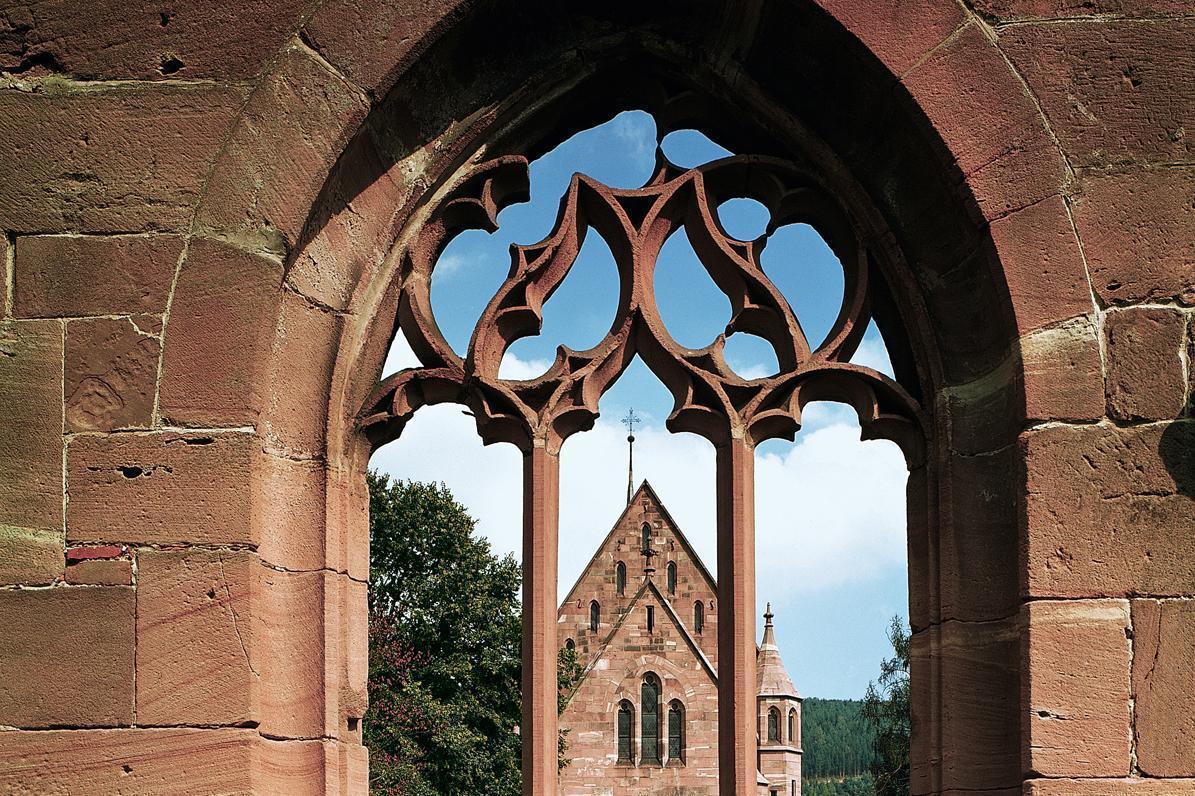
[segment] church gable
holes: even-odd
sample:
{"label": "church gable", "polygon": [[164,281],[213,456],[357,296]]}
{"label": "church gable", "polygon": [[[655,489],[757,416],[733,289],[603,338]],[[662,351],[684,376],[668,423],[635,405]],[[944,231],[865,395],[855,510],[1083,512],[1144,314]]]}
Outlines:
{"label": "church gable", "polygon": [[655,583],[672,605],[678,619],[689,631],[701,651],[716,670],[716,586],[707,569],[649,484],[645,480],[599,547],[560,608],[558,618],[559,643],[563,646],[571,641],[583,666],[591,661],[613,626],[620,621],[643,582],[649,556],[644,555],[644,534],[653,552],[650,563],[655,569]]}

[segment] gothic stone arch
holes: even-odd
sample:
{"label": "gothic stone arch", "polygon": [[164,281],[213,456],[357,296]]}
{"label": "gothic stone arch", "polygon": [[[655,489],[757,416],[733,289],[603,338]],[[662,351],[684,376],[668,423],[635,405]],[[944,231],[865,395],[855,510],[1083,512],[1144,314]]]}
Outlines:
{"label": "gothic stone arch", "polygon": [[[0,781],[32,790],[363,793],[368,769],[359,729],[365,707],[366,438],[357,412],[375,386],[397,303],[388,252],[476,151],[527,156],[615,110],[659,101],[651,86],[687,82],[696,107],[674,109],[738,151],[773,156],[806,151],[875,215],[893,262],[886,325],[908,337],[906,370],[928,415],[926,452],[910,474],[909,522],[914,665],[914,792],[1130,793],[1192,787],[1191,698],[1181,679],[1190,662],[1192,571],[1192,438],[1184,348],[1190,341],[1189,194],[1190,77],[1168,65],[1191,37],[1190,22],[1155,11],[1039,24],[1033,4],[794,2],[613,3],[582,11],[533,2],[389,4],[379,9],[333,0],[306,12],[244,10],[252,47],[231,39],[224,59],[212,59],[202,37],[151,18],[203,83],[149,82],[139,40],[120,63],[86,37],[124,20],[55,20],[32,64],[66,75],[57,92],[1,91],[16,169],[0,195],[11,276],[3,340],[4,456],[5,583],[56,587],[0,589],[0,620],[17,662],[1,687]],[[1104,114],[1100,125],[1073,111],[1075,95]],[[86,271],[97,258],[120,269]]]}

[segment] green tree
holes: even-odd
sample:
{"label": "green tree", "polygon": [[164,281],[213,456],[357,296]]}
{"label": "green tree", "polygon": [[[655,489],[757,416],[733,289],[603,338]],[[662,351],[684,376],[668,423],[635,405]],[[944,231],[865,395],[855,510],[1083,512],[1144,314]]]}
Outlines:
{"label": "green tree", "polygon": [[487,541],[474,536],[475,522],[442,484],[391,481],[387,476],[368,474],[370,497],[371,581],[370,588],[370,711],[365,724],[365,742],[371,750],[371,791],[389,796],[422,796],[482,793],[515,796],[521,792],[519,736],[515,730],[520,719],[520,567],[511,556],[496,557]]}
{"label": "green tree", "polygon": [[[384,475],[369,473],[371,543],[369,712],[363,734],[371,753],[371,792],[392,796],[429,796],[483,793],[510,796],[521,793],[519,724],[521,659],[520,568],[512,556],[496,557],[488,542],[475,536],[475,522],[444,485],[392,481]],[[561,711],[582,672],[574,651],[561,649],[558,670]],[[566,765],[566,735],[560,734],[560,766]]]}
{"label": "green tree", "polygon": [[882,661],[878,683],[869,683],[862,710],[875,731],[875,760],[871,766],[876,796],[908,796],[910,784],[910,719],[909,652],[911,634],[899,617],[894,617],[887,633],[894,650],[894,656]]}

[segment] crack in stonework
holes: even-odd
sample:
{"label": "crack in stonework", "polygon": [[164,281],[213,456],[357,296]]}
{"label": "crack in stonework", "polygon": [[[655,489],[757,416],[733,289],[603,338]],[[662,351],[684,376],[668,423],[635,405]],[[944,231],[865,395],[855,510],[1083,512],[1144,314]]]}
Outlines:
{"label": "crack in stonework", "polygon": [[237,615],[233,602],[233,597],[227,579],[224,567],[224,560],[221,554],[217,559],[221,577],[222,586],[228,598],[228,605],[231,616],[234,631],[240,645],[249,669],[255,676],[260,677],[260,673],[255,669],[240,631]]}

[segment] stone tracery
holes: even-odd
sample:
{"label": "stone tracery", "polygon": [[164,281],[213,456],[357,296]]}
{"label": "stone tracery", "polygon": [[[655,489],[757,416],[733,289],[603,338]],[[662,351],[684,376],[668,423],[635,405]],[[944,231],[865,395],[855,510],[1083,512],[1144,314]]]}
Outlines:
{"label": "stone tracery", "polygon": [[[555,608],[560,445],[571,435],[594,426],[600,399],[638,354],[675,399],[667,428],[700,434],[717,448],[718,554],[723,610],[717,636],[723,687],[719,689],[719,773],[721,794],[741,793],[755,785],[755,715],[748,709],[755,696],[753,446],[773,437],[791,438],[800,427],[802,406],[813,400],[840,400],[856,409],[864,438],[888,438],[900,445],[911,468],[923,461],[925,417],[917,400],[898,381],[850,361],[871,318],[871,281],[880,278],[873,253],[852,218],[810,169],[775,157],[735,155],[687,170],[670,163],[658,147],[655,174],[639,189],[615,189],[576,173],[561,201],[554,230],[538,244],[511,246],[511,270],[478,320],[464,358],[453,351],[441,333],[432,309],[431,283],[438,258],[453,237],[466,229],[497,230],[500,210],[529,196],[528,160],[520,155],[501,156],[470,166],[444,189],[398,255],[399,298],[394,333],[405,334],[423,367],[401,371],[378,384],[359,416],[360,429],[377,445],[396,437],[420,406],[450,401],[468,405],[484,442],[512,442],[524,452],[524,515],[523,768],[525,793],[555,793]],[[537,378],[520,382],[498,375],[503,356],[516,340],[541,332],[544,306],[567,277],[590,228],[603,237],[613,254],[619,281],[619,303],[609,332],[593,347],[580,351],[561,345],[550,368]],[[784,224],[803,222],[821,230],[844,266],[844,297],[837,319],[822,345],[812,349],[790,304],[764,272],[759,258],[770,233]],[[666,240],[682,232],[733,310],[725,331],[702,349],[684,348],[669,332],[656,304],[653,286],[656,260]],[[727,338],[734,333],[754,334],[772,346],[780,369],[772,376],[748,380],[731,370],[723,354]],[[714,208],[736,196],[759,200],[771,214],[767,232],[751,242],[727,234]]]}

